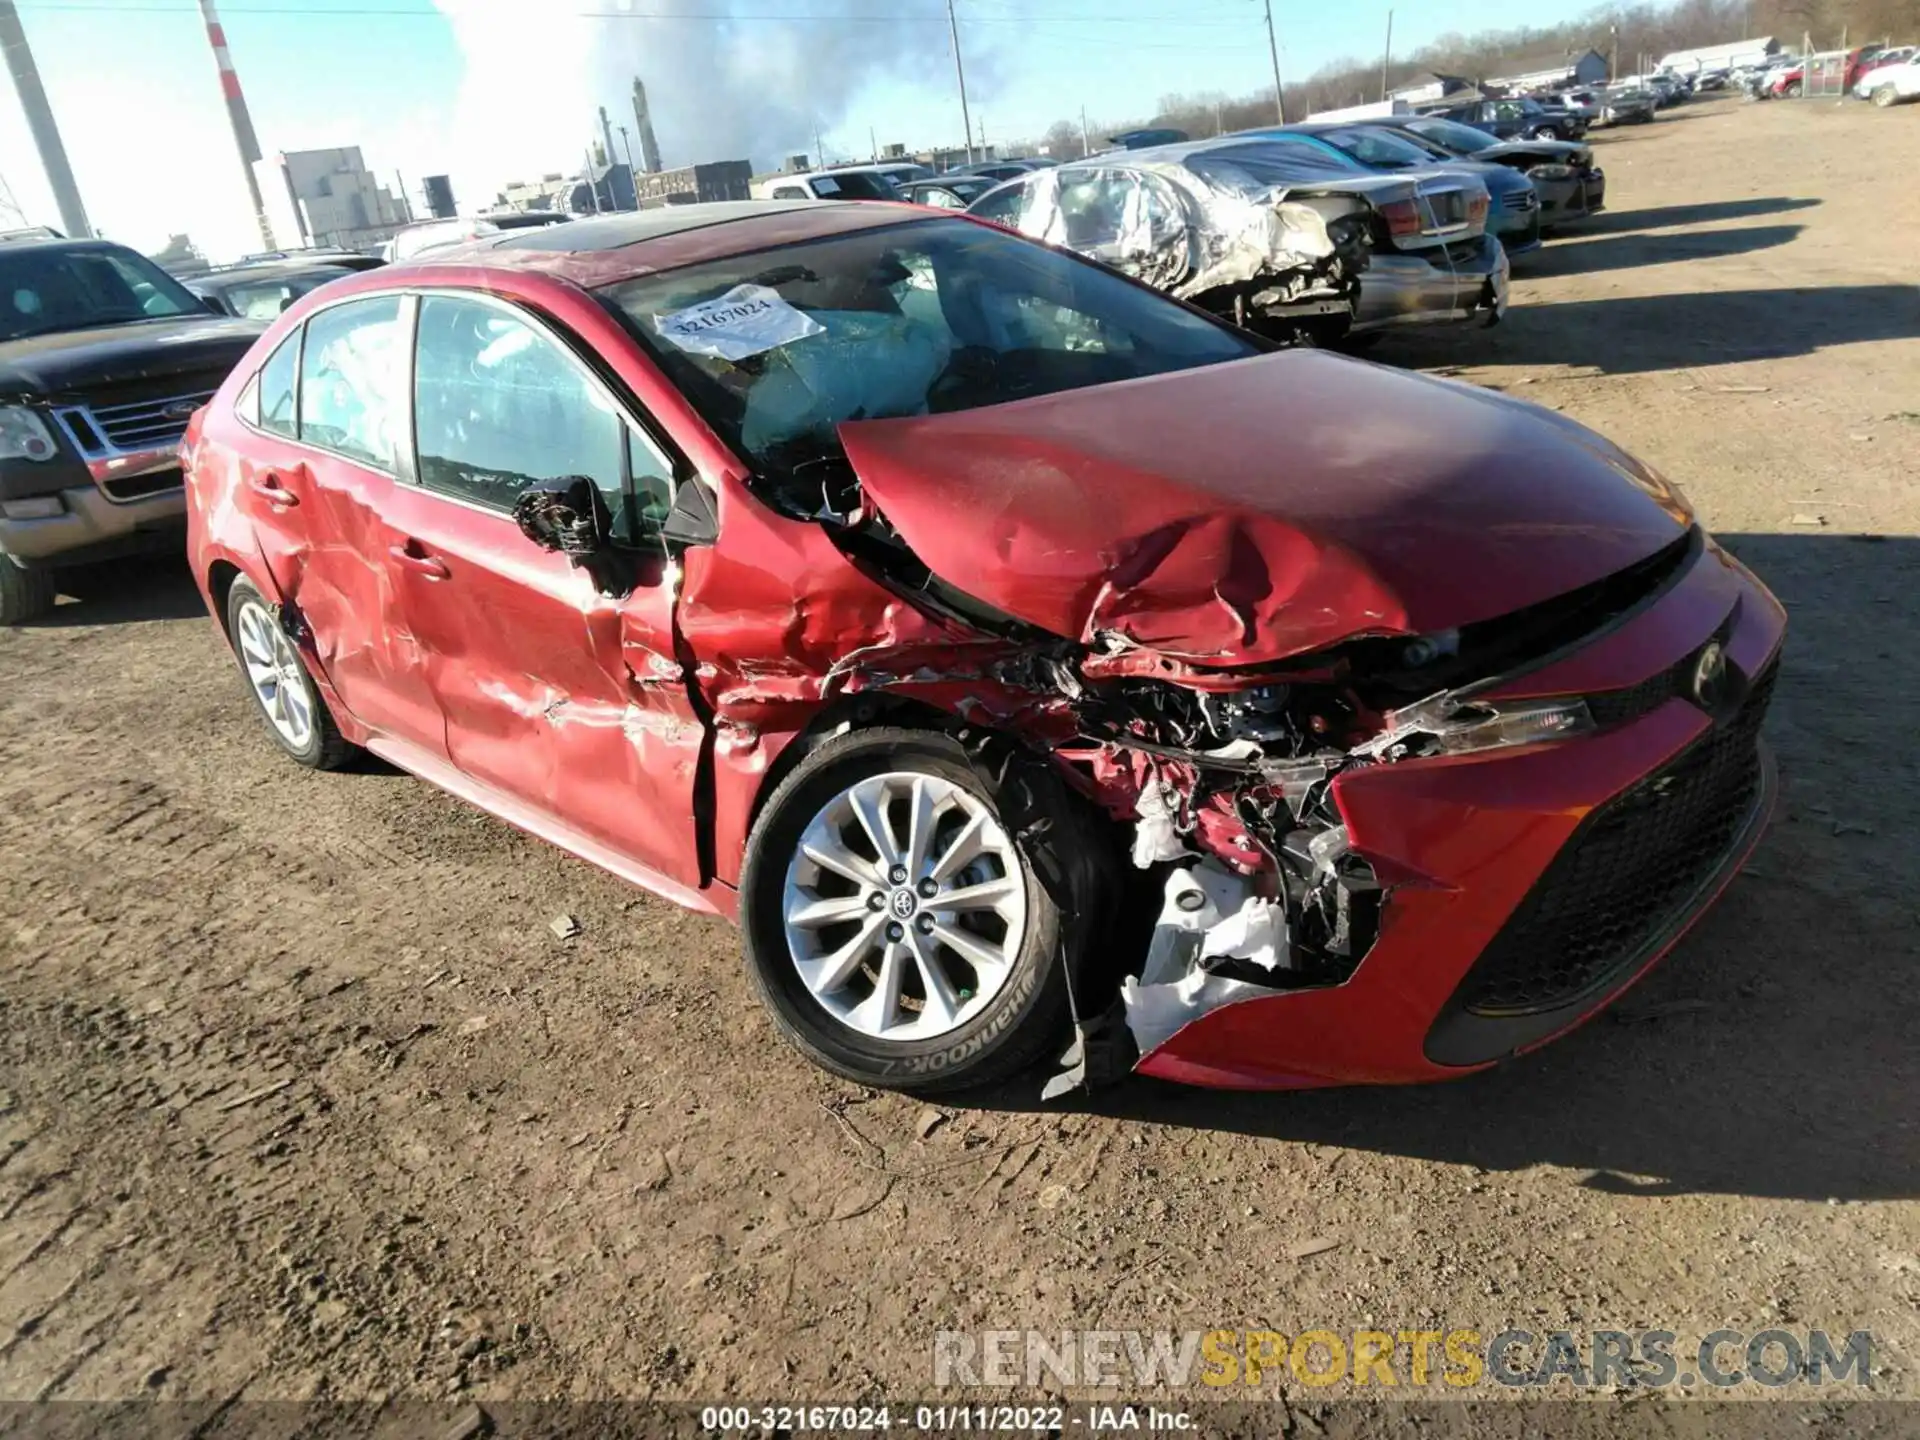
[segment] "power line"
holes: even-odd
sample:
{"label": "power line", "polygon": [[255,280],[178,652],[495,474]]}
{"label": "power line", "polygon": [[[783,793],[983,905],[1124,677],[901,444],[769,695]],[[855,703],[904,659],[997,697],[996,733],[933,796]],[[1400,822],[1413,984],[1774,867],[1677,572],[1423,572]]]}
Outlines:
{"label": "power line", "polygon": [[[818,23],[945,24],[943,15],[686,12],[584,9],[548,12],[543,18],[724,23],[733,21]],[[389,6],[223,5],[223,13],[273,17],[306,18],[311,17],[445,19],[447,14],[437,8],[405,8]],[[1119,17],[971,16],[958,20],[961,25],[1147,24],[1239,28],[1239,22],[1224,20],[1195,20],[1183,15],[1170,13]],[[19,9],[34,13],[125,15],[173,15],[198,13],[192,4],[147,5],[108,0],[104,3],[87,3],[83,0],[24,0]]]}

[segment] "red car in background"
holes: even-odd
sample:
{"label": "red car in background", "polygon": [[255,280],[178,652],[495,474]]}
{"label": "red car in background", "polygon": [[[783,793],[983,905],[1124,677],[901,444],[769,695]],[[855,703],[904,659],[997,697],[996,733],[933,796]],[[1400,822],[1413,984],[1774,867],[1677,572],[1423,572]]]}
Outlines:
{"label": "red car in background", "polygon": [[[1839,87],[1827,85],[1817,89],[1815,93],[1839,97],[1851,91],[1863,70],[1870,62],[1867,58],[1871,52],[1865,47],[1845,52]],[[1781,98],[1798,98],[1806,89],[1806,62],[1801,62],[1781,71],[1768,82],[1767,94]],[[1827,71],[1835,68],[1833,57],[1821,56],[1812,58]],[[1823,78],[1821,72],[1816,72],[1816,80]]]}
{"label": "red car in background", "polygon": [[822,1066],[862,1082],[926,1091],[1001,1079],[1067,1043],[1065,1085],[1140,1071],[1205,1084],[1271,1088],[1448,1078],[1492,1064],[1574,1026],[1633,984],[1715,897],[1762,833],[1775,787],[1760,732],[1785,624],[1781,608],[1656,473],[1568,419],[1488,391],[1262,341],[1089,262],[977,222],[900,206],[811,202],[679,207],[498,236],[328,286],[286,312],[194,421],[186,442],[192,566],[271,736],[296,761],[325,769],[364,748],[677,903],[738,919],[753,980],[784,1034]]}

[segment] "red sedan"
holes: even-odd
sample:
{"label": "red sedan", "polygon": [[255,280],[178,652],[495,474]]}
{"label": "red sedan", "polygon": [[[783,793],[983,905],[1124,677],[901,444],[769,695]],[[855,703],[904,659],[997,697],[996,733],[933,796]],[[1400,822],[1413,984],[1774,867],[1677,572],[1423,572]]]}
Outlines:
{"label": "red sedan", "polygon": [[193,567],[273,740],[303,765],[337,767],[363,748],[666,898],[739,920],[752,977],[783,1032],[817,1063],[859,1081],[925,1091],[1003,1078],[1065,1045],[1062,1086],[1140,1071],[1199,1083],[1270,1088],[1456,1077],[1532,1047],[1582,1021],[1631,985],[1711,902],[1762,833],[1775,788],[1760,730],[1785,621],[1771,594],[1697,527],[1683,497],[1657,474],[1574,422],[1494,393],[1310,350],[1282,351],[1089,262],[964,218],[887,205],[818,203],[682,207],[501,235],[327,286],[286,312],[192,425],[186,443]]}

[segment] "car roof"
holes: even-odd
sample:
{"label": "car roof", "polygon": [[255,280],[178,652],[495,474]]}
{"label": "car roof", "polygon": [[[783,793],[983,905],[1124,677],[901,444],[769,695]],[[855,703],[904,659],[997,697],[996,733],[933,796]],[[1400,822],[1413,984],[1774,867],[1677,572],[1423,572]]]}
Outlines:
{"label": "car roof", "polygon": [[270,261],[221,267],[189,278],[186,282],[191,287],[222,284],[229,281],[244,283],[280,277],[294,277],[317,273],[352,273],[354,267],[317,258],[310,260]]}
{"label": "car roof", "polygon": [[75,238],[24,234],[9,237],[0,242],[0,254],[10,254],[25,251],[44,251],[48,250],[128,252],[131,248],[121,243],[99,238]]}
{"label": "car roof", "polygon": [[930,219],[921,208],[881,201],[816,201],[749,200],[673,206],[573,220],[569,224],[500,232],[425,253],[379,273],[398,278],[425,269],[443,270],[459,266],[540,271],[592,288],[645,274],[860,230]]}

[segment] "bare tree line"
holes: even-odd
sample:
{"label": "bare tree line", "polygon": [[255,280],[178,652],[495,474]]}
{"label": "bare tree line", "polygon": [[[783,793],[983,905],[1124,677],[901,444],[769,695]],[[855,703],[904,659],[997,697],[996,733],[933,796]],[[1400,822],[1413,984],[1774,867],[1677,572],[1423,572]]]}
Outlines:
{"label": "bare tree line", "polygon": [[[1591,48],[1618,65],[1617,73],[1632,73],[1644,56],[1647,64],[1672,51],[1770,35],[1785,49],[1799,50],[1804,40],[1818,50],[1885,41],[1908,44],[1920,40],[1920,0],[1679,0],[1672,4],[1610,5],[1557,25],[1446,35],[1386,65],[1386,89],[1402,84],[1421,72],[1434,71],[1475,80],[1500,74],[1509,57],[1562,51],[1575,56]],[[1236,96],[1213,92],[1163,95],[1152,118],[1105,124],[1088,133],[1095,149],[1102,148],[1103,136],[1138,125],[1171,126],[1198,137],[1273,124],[1277,117],[1274,90]],[[1303,80],[1286,84],[1286,115],[1294,121],[1312,112],[1379,100],[1382,90],[1382,60],[1350,57],[1330,63]],[[1081,123],[1060,119],[1040,138],[1049,155],[1076,158],[1084,153]]]}

